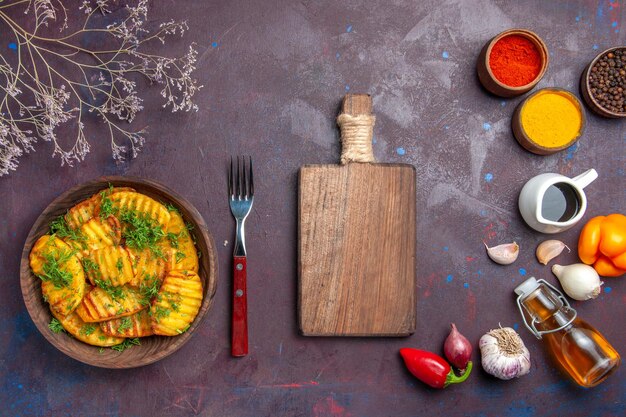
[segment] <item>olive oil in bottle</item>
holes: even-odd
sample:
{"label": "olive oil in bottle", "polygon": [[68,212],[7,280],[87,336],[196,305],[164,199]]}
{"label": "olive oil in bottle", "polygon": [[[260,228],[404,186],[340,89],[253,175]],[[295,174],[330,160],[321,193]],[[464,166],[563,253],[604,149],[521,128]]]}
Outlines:
{"label": "olive oil in bottle", "polygon": [[[621,361],[619,354],[603,336],[594,328],[583,320],[577,317],[576,311],[572,309],[563,295],[555,288],[543,280],[537,280],[533,277],[527,280],[516,288],[515,292],[518,296],[517,301],[526,326],[537,338],[546,340],[548,349],[557,363],[573,378],[575,382],[584,387],[592,387],[598,385],[617,369]],[[532,319],[529,325],[524,310]]]}

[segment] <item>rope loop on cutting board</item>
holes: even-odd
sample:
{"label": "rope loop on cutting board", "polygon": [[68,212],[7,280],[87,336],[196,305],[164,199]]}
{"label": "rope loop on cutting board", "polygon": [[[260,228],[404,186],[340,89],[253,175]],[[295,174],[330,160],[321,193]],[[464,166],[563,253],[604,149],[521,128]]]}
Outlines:
{"label": "rope loop on cutting board", "polygon": [[349,114],[343,113],[338,116],[337,121],[340,128],[342,145],[341,164],[344,165],[348,163],[355,162],[361,163],[376,162],[374,156],[372,147],[373,129],[375,122],[375,116],[363,114],[354,116]]}

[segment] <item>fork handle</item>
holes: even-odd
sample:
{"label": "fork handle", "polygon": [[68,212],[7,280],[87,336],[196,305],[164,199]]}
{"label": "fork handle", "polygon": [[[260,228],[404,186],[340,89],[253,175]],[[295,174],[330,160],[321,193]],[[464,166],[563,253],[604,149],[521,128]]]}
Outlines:
{"label": "fork handle", "polygon": [[239,357],[244,356],[248,354],[248,337],[247,314],[247,290],[246,286],[247,276],[247,258],[244,256],[233,256],[233,305],[232,328],[232,339],[231,352],[232,356]]}

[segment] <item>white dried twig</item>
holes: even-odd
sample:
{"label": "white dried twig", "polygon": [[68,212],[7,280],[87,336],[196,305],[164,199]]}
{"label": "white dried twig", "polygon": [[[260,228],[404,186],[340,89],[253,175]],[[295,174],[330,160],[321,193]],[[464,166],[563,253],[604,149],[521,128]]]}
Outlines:
{"label": "white dried twig", "polygon": [[[61,0],[15,0],[11,2],[0,2],[0,25],[2,32],[13,36],[17,57],[17,64],[13,65],[0,53],[0,177],[17,168],[19,157],[33,150],[38,137],[53,144],[53,157],[59,156],[62,165],[83,161],[90,149],[85,130],[84,118],[93,113],[107,126],[113,158],[121,162],[129,155],[134,158],[145,143],[145,130],[132,131],[124,127],[125,122],[130,123],[143,108],[142,101],[137,90],[137,76],[146,77],[149,81],[160,85],[165,107],[171,107],[172,111],[198,111],[192,98],[201,86],[192,76],[197,58],[197,51],[193,43],[182,57],[172,58],[144,52],[144,45],[152,41],[164,42],[168,36],[182,36],[188,28],[186,22],[165,21],[152,31],[145,27],[148,17],[148,0],[140,0],[133,6],[127,6],[113,23],[103,28],[88,27],[95,14],[106,15],[111,13],[107,0],[86,0],[78,7],[85,12],[85,21],[81,28],[67,35],[51,38],[40,35],[38,30],[56,23],[62,31],[68,29],[66,9]],[[62,146],[57,135],[57,127],[75,120],[76,131],[74,142],[69,148]],[[24,13],[34,17],[33,30],[28,30],[9,16],[9,8],[24,6]],[[81,45],[80,38],[91,34],[106,35],[107,41],[101,49],[90,49]]]}

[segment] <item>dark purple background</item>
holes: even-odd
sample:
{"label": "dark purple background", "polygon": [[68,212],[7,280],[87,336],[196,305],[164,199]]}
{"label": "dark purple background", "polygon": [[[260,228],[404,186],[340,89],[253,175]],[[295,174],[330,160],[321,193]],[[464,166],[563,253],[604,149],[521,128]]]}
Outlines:
{"label": "dark purple background", "polygon": [[[543,37],[550,51],[550,67],[538,87],[559,86],[576,92],[581,70],[600,50],[624,43],[625,18],[617,1],[509,2],[483,0],[419,1],[155,1],[150,3],[150,22],[187,18],[190,28],[184,39],[169,40],[161,52],[181,55],[192,40],[200,50],[197,75],[204,87],[197,95],[199,113],[175,115],[161,108],[156,87],[143,94],[146,109],[132,126],[150,128],[146,146],[137,159],[118,166],[112,162],[103,125],[88,123],[93,152],[76,168],[60,167],[48,143],[39,143],[36,153],[24,157],[18,170],[0,180],[0,376],[0,414],[10,416],[197,415],[224,416],[413,416],[417,415],[526,416],[614,416],[624,414],[626,391],[624,367],[599,387],[584,391],[568,381],[549,360],[541,344],[522,325],[511,290],[530,275],[557,283],[549,270],[534,259],[535,245],[548,238],[526,227],[516,209],[517,196],[524,182],[538,173],[558,172],[572,177],[593,166],[600,178],[586,189],[590,204],[586,217],[623,211],[626,205],[625,168],[626,133],[623,121],[602,119],[589,113],[587,130],[577,146],[547,158],[533,155],[519,147],[510,132],[510,117],[520,98],[501,100],[480,89],[475,72],[475,60],[486,40],[508,27],[527,27]],[[115,174],[157,179],[189,199],[204,216],[218,246],[220,275],[215,303],[189,343],[177,353],[153,365],[133,370],[106,370],[83,365],[57,351],[38,333],[21,301],[18,268],[23,243],[36,217],[55,196],[72,186],[96,177]],[[406,339],[310,338],[298,336],[296,310],[296,183],[298,168],[304,164],[338,162],[339,148],[335,117],[345,91],[372,93],[377,120],[374,149],[379,161],[415,164],[418,177],[418,317],[416,334]],[[428,388],[405,372],[397,351],[405,345],[439,352],[451,321],[475,344],[474,361],[480,361],[476,343],[483,333],[500,325],[517,327],[532,355],[531,374],[505,383],[484,374],[479,365],[467,383],[440,392]],[[248,224],[250,355],[237,360],[229,357],[230,265],[234,227],[225,196],[227,160],[235,154],[252,154],[255,163],[256,203]],[[597,300],[573,303],[581,316],[596,326],[625,355],[626,278],[606,279],[603,292]],[[491,245],[517,240],[523,250],[518,261],[507,268],[493,264],[485,255],[483,239]],[[557,237],[575,249],[582,223]],[[0,24],[2,54],[12,53],[10,32]],[[562,264],[576,262],[576,250],[557,259]]]}

